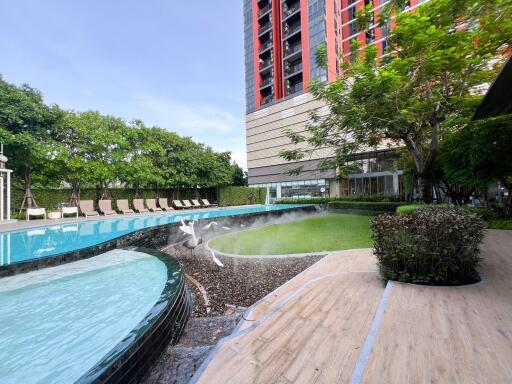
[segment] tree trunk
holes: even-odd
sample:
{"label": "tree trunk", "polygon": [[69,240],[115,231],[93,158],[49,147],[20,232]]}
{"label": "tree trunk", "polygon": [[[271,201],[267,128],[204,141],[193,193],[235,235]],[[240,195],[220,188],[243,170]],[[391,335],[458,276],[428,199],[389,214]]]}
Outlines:
{"label": "tree trunk", "polygon": [[155,194],[155,199],[157,199],[157,201],[160,197],[160,192],[159,185],[160,184],[156,183]]}
{"label": "tree trunk", "polygon": [[139,186],[137,182],[134,186],[134,197],[135,199],[139,199]]}
{"label": "tree trunk", "polygon": [[104,200],[108,199],[108,192],[106,184],[106,182],[100,182],[100,200]]}
{"label": "tree trunk", "polygon": [[431,175],[422,174],[418,174],[418,185],[419,199],[424,202],[431,205],[433,196],[432,195],[432,188],[433,190],[432,180],[430,176]]}
{"label": "tree trunk", "polygon": [[507,218],[511,216],[512,214],[512,182],[509,177],[508,179],[501,180],[503,184],[508,191],[508,195],[506,201],[505,200],[504,214]]}
{"label": "tree trunk", "polygon": [[72,191],[71,194],[69,203],[71,207],[72,206],[76,207],[79,205],[80,197],[80,193],[79,182],[75,180],[71,182]]}
{"label": "tree trunk", "polygon": [[38,208],[38,206],[33,195],[31,188],[31,168],[27,166],[25,169],[24,180],[24,195],[20,209],[20,210],[24,210],[30,208]]}

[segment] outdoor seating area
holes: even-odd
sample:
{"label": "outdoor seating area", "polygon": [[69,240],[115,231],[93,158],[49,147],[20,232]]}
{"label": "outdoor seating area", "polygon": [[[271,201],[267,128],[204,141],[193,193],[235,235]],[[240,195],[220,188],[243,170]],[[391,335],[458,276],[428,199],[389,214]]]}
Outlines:
{"label": "outdoor seating area", "polygon": [[97,205],[97,209],[95,209],[95,204],[93,200],[80,200],[78,206],[63,206],[57,211],[47,212],[46,208],[30,208],[26,210],[26,221],[36,218],[51,219],[62,219],[67,215],[74,215],[77,219],[80,214],[85,217],[104,216],[123,215],[165,212],[173,211],[176,209],[201,209],[217,207],[218,205],[210,203],[208,199],[178,200],[172,200],[172,206],[169,207],[167,198],[160,198],[140,199],[133,199],[131,205],[128,199],[108,200],[98,200]]}

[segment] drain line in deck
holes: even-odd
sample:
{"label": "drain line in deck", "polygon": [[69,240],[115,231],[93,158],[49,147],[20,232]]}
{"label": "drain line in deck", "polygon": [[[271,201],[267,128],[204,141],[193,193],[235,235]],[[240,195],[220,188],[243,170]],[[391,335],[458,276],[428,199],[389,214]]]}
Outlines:
{"label": "drain line in deck", "polygon": [[362,380],[365,370],[367,364],[374,345],[377,334],[380,327],[385,308],[392,290],[393,285],[393,281],[388,281],[386,287],[382,296],[370,330],[366,339],[358,361],[348,384],[360,384]]}

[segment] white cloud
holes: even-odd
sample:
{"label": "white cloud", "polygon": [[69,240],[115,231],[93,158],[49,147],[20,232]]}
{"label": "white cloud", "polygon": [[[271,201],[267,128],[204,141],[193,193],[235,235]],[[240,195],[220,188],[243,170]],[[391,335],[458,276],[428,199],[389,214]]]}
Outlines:
{"label": "white cloud", "polygon": [[184,136],[191,136],[195,141],[204,143],[219,151],[231,151],[233,159],[245,170],[247,169],[247,162],[244,121],[233,114],[211,105],[197,105],[187,104],[170,99],[148,95],[140,95],[135,98],[138,108],[144,115],[139,117],[148,124],[159,126]]}
{"label": "white cloud", "polygon": [[149,95],[143,95],[136,98],[141,105],[153,115],[153,120],[156,124],[184,135],[188,135],[192,136],[197,133],[207,133],[226,134],[238,131],[243,127],[243,120],[230,113],[209,105],[191,105],[178,102],[174,100],[157,97]]}

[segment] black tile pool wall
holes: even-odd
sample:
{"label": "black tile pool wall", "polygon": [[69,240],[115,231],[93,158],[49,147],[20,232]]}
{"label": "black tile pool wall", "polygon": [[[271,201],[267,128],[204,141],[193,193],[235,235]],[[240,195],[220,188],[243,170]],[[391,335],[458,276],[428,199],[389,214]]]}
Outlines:
{"label": "black tile pool wall", "polygon": [[157,257],[165,263],[168,269],[168,281],[161,297],[143,321],[119,344],[96,365],[78,380],[77,384],[107,383],[114,384],[137,383],[147,372],[149,368],[156,360],[169,343],[174,344],[178,340],[182,333],[193,308],[190,291],[185,283],[185,277],[181,266],[177,260],[170,256],[157,251],[141,248],[130,248],[134,250],[150,254]]}

